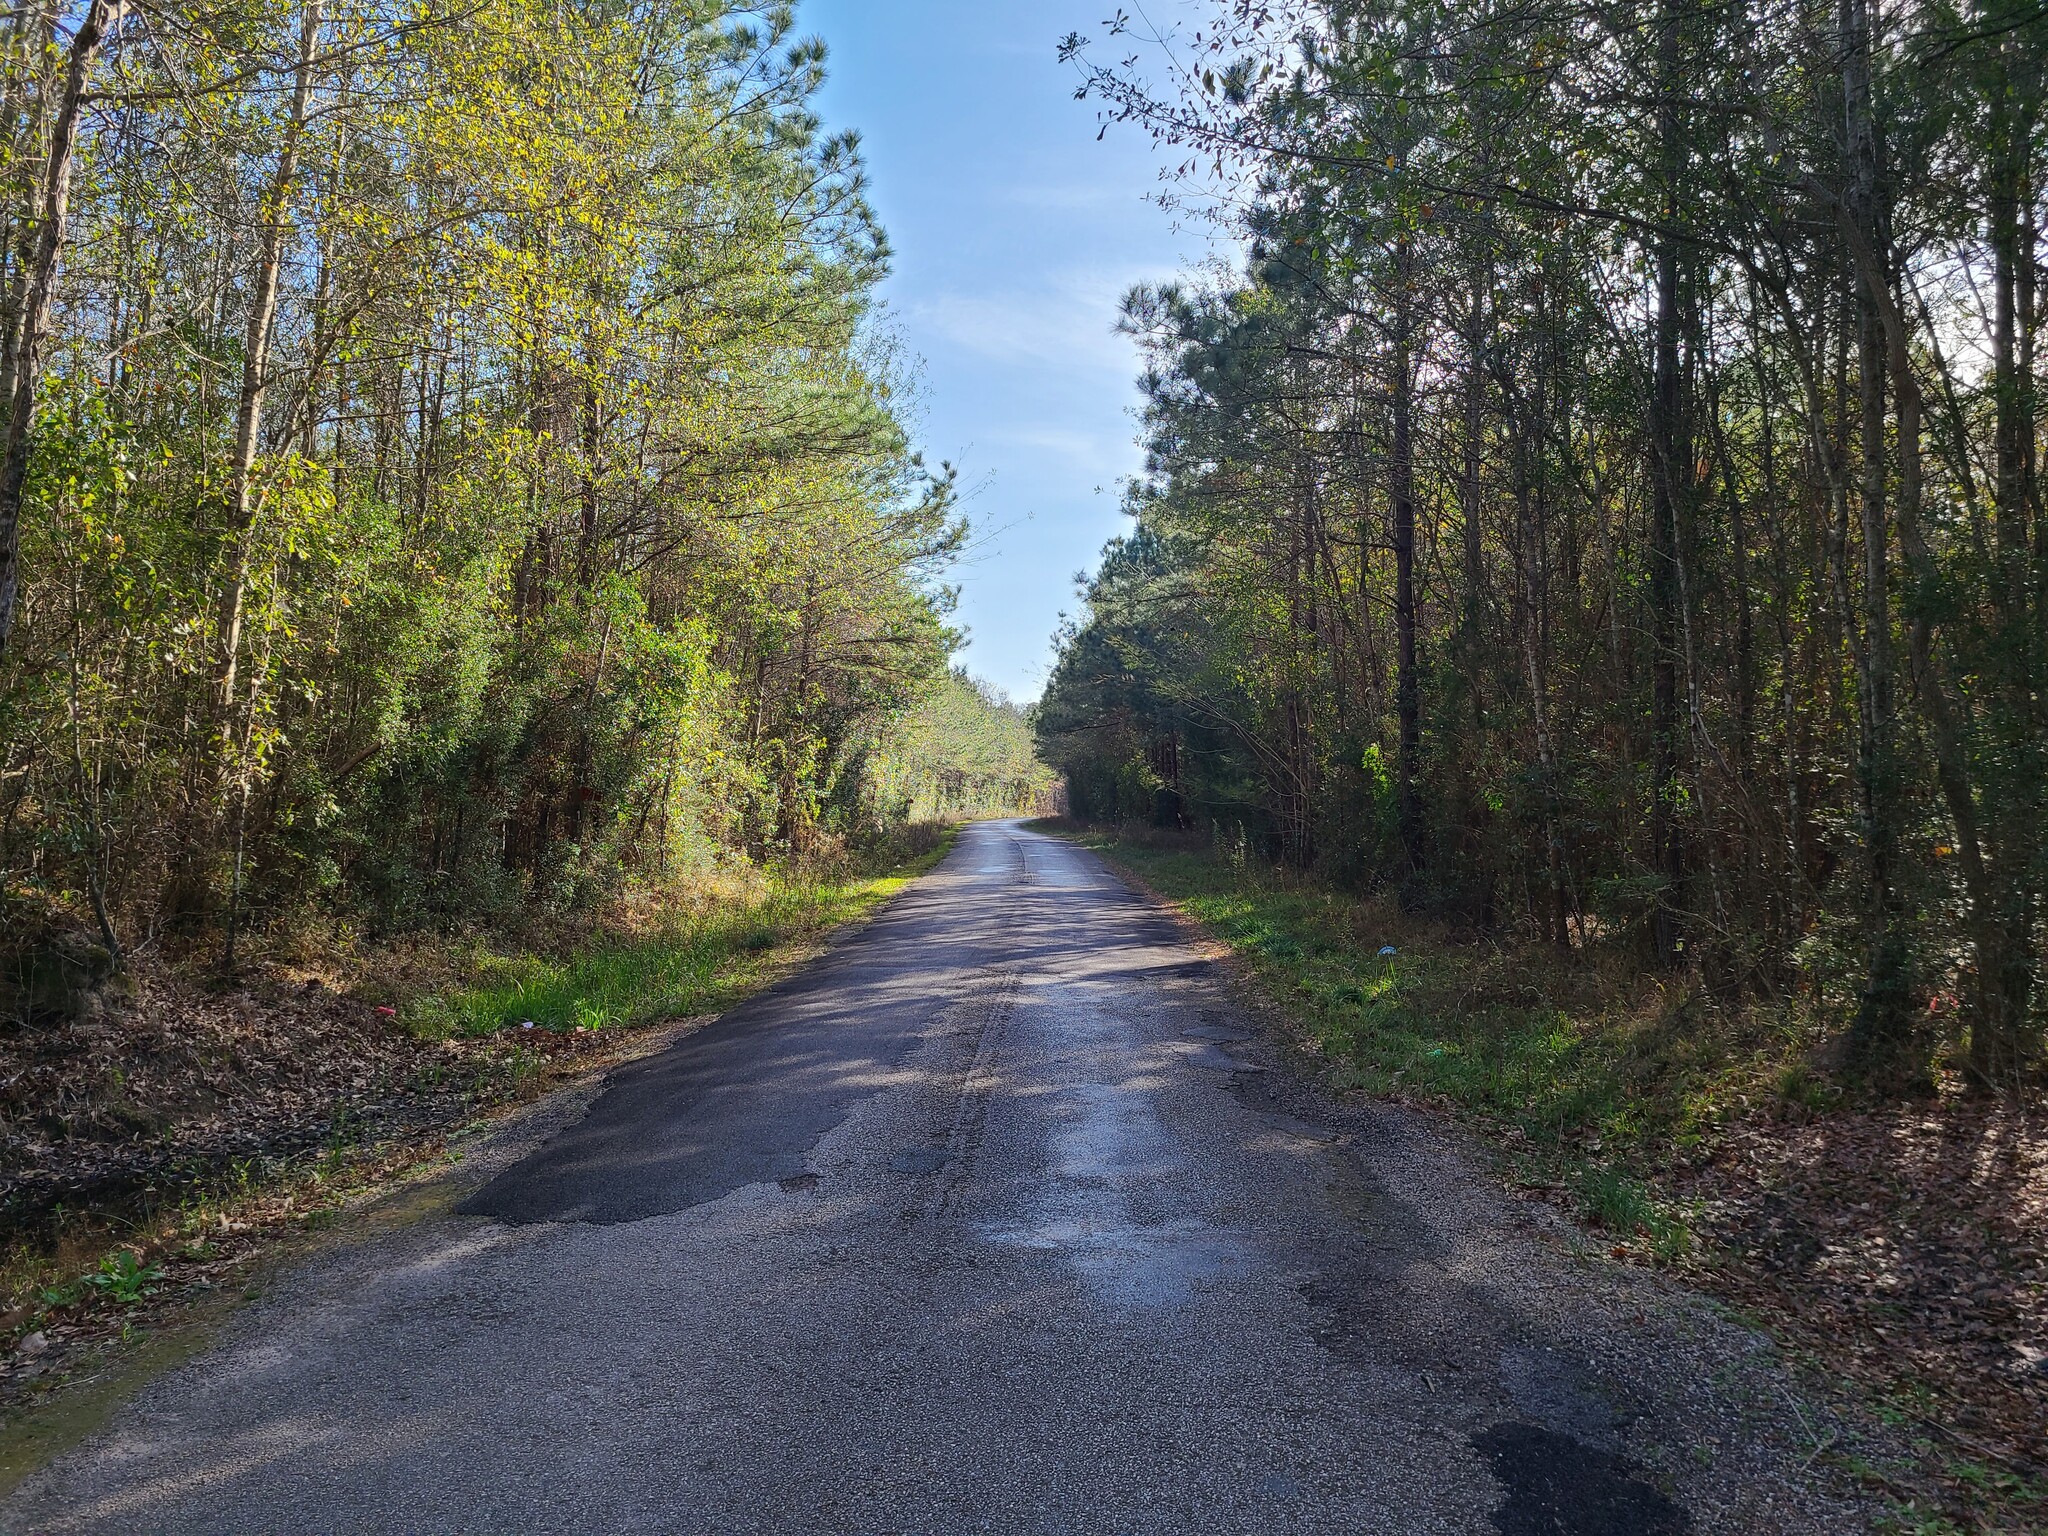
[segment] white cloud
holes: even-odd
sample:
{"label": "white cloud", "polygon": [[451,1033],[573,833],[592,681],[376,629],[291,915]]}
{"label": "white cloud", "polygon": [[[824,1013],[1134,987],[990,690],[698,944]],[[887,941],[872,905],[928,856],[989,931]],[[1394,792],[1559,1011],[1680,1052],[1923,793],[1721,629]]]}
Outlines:
{"label": "white cloud", "polygon": [[1142,454],[1131,433],[1097,432],[1050,425],[1026,425],[993,432],[989,438],[991,445],[1058,459],[1107,486],[1142,469]]}
{"label": "white cloud", "polygon": [[1137,282],[1164,280],[1171,272],[1134,270],[1119,272],[1079,272],[1055,275],[1043,287],[1006,293],[943,293],[903,303],[902,309],[925,333],[983,358],[1011,364],[1024,363],[1069,370],[1080,367],[1132,378],[1140,365],[1133,343],[1115,332],[1123,294]]}

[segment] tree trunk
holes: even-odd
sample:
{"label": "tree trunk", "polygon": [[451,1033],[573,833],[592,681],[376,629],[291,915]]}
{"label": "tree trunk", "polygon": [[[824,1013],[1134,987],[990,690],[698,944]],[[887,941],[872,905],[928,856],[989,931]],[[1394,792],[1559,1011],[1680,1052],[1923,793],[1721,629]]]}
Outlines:
{"label": "tree trunk", "polygon": [[2024,240],[2028,149],[2033,134],[2010,76],[2008,40],[1995,73],[1990,156],[1990,230],[1993,258],[1994,522],[1997,570],[1993,596],[1994,650],[2002,674],[1994,730],[2002,740],[1983,785],[1996,862],[1986,892],[1994,907],[1977,915],[1977,994],[1973,1001],[1969,1063],[1970,1075],[1983,1086],[2016,1084],[2028,1064],[2030,1018],[2039,965],[2033,937],[2039,910],[2044,776],[2040,698],[2044,648],[2034,590],[2030,446],[2036,430],[2030,371],[2022,364],[2020,337],[2024,270],[2032,265],[2033,251]]}
{"label": "tree trunk", "polygon": [[1414,378],[1413,339],[1412,249],[1405,237],[1399,244],[1396,267],[1397,284],[1392,437],[1391,492],[1396,578],[1398,762],[1398,808],[1404,880],[1412,880],[1422,866],[1423,817],[1420,793],[1421,715],[1415,572],[1416,523],[1412,443]]}
{"label": "tree trunk", "polygon": [[51,126],[51,140],[38,200],[36,237],[26,270],[18,333],[7,384],[9,411],[4,444],[0,444],[0,660],[4,658],[19,605],[20,518],[34,445],[34,412],[54,306],[59,259],[66,235],[71,181],[87,79],[105,41],[125,14],[125,0],[92,0],[67,52],[63,94]]}
{"label": "tree trunk", "polygon": [[312,69],[322,18],[322,0],[309,0],[303,17],[292,104],[273,177],[263,205],[263,225],[244,340],[244,355],[235,432],[227,486],[229,574],[220,599],[217,668],[219,704],[223,720],[233,708],[251,557],[252,483],[269,375],[269,350],[274,327],[290,196],[294,186],[311,94]]}
{"label": "tree trunk", "polygon": [[[47,49],[55,24],[52,0],[44,0],[38,9],[19,8],[11,16],[6,44],[7,89],[0,97],[0,122],[18,126],[21,143],[31,146],[41,141],[50,104],[47,92],[36,90],[30,100],[32,60]],[[12,232],[12,244],[6,252],[7,278],[4,299],[0,299],[0,324],[5,326],[0,341],[0,381],[11,387],[20,347],[27,288],[41,227],[36,217],[21,217]]]}
{"label": "tree trunk", "polygon": [[1562,769],[1552,725],[1546,661],[1549,598],[1546,541],[1543,523],[1548,514],[1540,490],[1540,448],[1546,424],[1546,394],[1539,369],[1532,398],[1520,402],[1520,420],[1511,420],[1515,474],[1515,534],[1512,551],[1521,610],[1514,627],[1518,635],[1520,658],[1529,691],[1532,726],[1538,758],[1546,900],[1538,916],[1545,937],[1560,948],[1570,948],[1568,873],[1561,813]]}
{"label": "tree trunk", "polygon": [[[1860,468],[1858,514],[1863,560],[1858,726],[1859,785],[1869,879],[1870,935],[1866,976],[1852,1035],[1852,1053],[1863,1074],[1882,1079],[1895,1075],[1906,1053],[1910,1034],[1906,916],[1898,884],[1899,804],[1888,556],[1885,341],[1880,310],[1886,299],[1888,245],[1880,212],[1879,162],[1872,94],[1869,0],[1843,0],[1841,16],[1848,185],[1845,206],[1855,272]],[[1900,439],[1904,444],[1907,402],[1902,396]]]}
{"label": "tree trunk", "polygon": [[1650,536],[1649,599],[1652,611],[1651,826],[1652,866],[1662,882],[1652,923],[1652,945],[1658,964],[1675,965],[1683,951],[1684,855],[1679,830],[1679,640],[1678,505],[1681,468],[1680,385],[1679,244],[1674,230],[1683,154],[1677,105],[1680,52],[1679,18],[1673,0],[1666,0],[1659,19],[1658,48],[1659,90],[1658,129],[1663,162],[1664,216],[1654,249],[1656,290],[1651,415],[1653,489]]}
{"label": "tree trunk", "polygon": [[577,571],[578,583],[586,592],[595,584],[599,541],[600,509],[599,461],[603,438],[603,411],[597,384],[593,378],[585,382],[580,413],[583,462],[580,467],[579,505],[580,520]]}
{"label": "tree trunk", "polygon": [[1489,264],[1483,259],[1474,263],[1465,345],[1461,439],[1462,461],[1459,488],[1462,535],[1463,589],[1460,619],[1460,661],[1471,700],[1475,732],[1484,729],[1484,694],[1479,681],[1483,639],[1483,542],[1481,484],[1485,400],[1484,357],[1486,319],[1485,292],[1491,283]]}

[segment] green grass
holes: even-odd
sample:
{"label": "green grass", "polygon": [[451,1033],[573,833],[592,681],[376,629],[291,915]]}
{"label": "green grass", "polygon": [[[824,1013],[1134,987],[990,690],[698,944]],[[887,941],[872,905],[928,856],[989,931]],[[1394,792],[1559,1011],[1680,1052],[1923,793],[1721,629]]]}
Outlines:
{"label": "green grass", "polygon": [[744,997],[780,969],[793,947],[808,944],[838,925],[868,915],[943,857],[953,838],[949,832],[937,847],[887,874],[828,877],[777,874],[754,890],[665,916],[637,935],[608,937],[565,957],[530,953],[479,955],[467,984],[414,1000],[402,1010],[407,1025],[424,1037],[482,1036],[530,1024],[548,1031],[608,1030],[721,1011]]}
{"label": "green grass", "polygon": [[1339,892],[1281,871],[1242,866],[1220,854],[1056,827],[1094,847],[1177,906],[1246,960],[1257,984],[1287,1012],[1337,1088],[1453,1106],[1491,1131],[1527,1180],[1563,1188],[1588,1220],[1641,1250],[1671,1259],[1686,1253],[1691,1241],[1682,1210],[1653,1193],[1658,1173],[1759,1093],[1773,1093],[1803,1043],[1789,1023],[1758,1009],[1730,1017],[1681,984],[1666,987],[1621,955],[1559,955],[1540,947],[1463,941],[1384,902]]}

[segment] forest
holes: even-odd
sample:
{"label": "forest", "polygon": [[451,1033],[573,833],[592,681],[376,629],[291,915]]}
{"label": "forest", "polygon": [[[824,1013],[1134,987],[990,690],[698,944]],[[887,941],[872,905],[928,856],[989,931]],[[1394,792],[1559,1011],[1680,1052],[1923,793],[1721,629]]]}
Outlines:
{"label": "forest", "polygon": [[[228,966],[272,935],[342,923],[371,935],[456,929],[590,905],[728,859],[799,862],[871,843],[912,812],[958,814],[997,789],[1027,805],[1042,785],[999,750],[1024,725],[947,672],[958,641],[943,571],[966,537],[951,476],[912,449],[915,376],[873,313],[890,250],[869,206],[857,137],[826,130],[815,109],[824,49],[796,33],[792,7],[720,1],[386,6],[361,0],[95,1],[79,16],[52,3],[11,10],[0,37],[7,198],[0,289],[7,423],[0,483],[0,881],[16,948],[68,943],[105,969],[144,952]],[[937,717],[990,736],[963,770],[933,736]]]}
{"label": "forest", "polygon": [[1136,125],[1170,150],[1165,198],[1241,241],[1249,259],[1130,294],[1124,325],[1143,346],[1147,471],[1128,496],[1134,530],[1110,546],[1067,630],[1036,728],[1081,817],[1186,830],[1451,922],[1579,953],[1623,951],[1728,998],[1788,999],[1835,1031],[1847,1080],[1911,1095],[1949,1069],[1980,1089],[2018,1087],[2041,1067],[2048,830],[2048,515],[2042,502],[2044,118],[2048,21],[2028,0],[1701,5],[1694,0],[1511,6],[1488,0],[1235,0],[1171,37],[1119,12],[1103,37],[1064,48],[1109,129]]}
{"label": "forest", "polygon": [[[266,1529],[312,1508],[363,1528],[866,1527],[1164,1529],[2048,1530],[2048,352],[2048,13],[2039,0],[1157,0],[1055,43],[1038,1],[626,0],[33,0],[0,18],[0,1517],[90,1486],[66,1528]],[[1111,458],[1071,417],[1126,389],[1125,343],[1142,366],[1125,520],[1060,623],[1043,697],[1020,704],[967,668],[967,614],[1019,614]],[[1125,160],[1061,161],[1029,93],[1049,83],[1083,156],[1114,134],[1154,151],[1154,196],[1213,256],[1126,295],[1138,248]],[[799,19],[831,26],[872,76],[857,112]],[[919,447],[967,422],[1009,458],[964,474]],[[968,506],[1017,469],[1039,504],[969,524]],[[893,274],[878,204],[940,250]]]}

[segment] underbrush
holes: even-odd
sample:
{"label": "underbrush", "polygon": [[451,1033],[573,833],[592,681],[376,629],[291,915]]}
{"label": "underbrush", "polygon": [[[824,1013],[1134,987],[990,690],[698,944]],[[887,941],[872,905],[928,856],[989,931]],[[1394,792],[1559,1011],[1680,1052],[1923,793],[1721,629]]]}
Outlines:
{"label": "underbrush", "polygon": [[779,953],[874,908],[943,855],[951,834],[934,836],[919,854],[886,875],[837,871],[787,871],[730,879],[715,894],[671,898],[639,912],[567,954],[475,948],[466,956],[466,979],[405,1003],[398,1011],[408,1028],[425,1040],[482,1036],[513,1027],[592,1032],[720,1011],[750,990]]}

